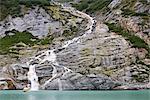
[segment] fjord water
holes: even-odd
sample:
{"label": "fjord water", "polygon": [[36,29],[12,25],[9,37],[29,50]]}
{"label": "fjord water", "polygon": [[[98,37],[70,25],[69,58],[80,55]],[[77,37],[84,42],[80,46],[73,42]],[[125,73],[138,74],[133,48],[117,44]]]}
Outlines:
{"label": "fjord water", "polygon": [[45,91],[25,92],[14,90],[16,91],[0,91],[0,100],[150,100],[150,90],[146,90],[132,91]]}

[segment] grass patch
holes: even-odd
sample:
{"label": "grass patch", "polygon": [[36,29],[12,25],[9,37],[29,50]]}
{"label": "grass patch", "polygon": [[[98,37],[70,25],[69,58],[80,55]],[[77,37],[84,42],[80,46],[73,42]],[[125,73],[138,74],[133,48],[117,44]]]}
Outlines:
{"label": "grass patch", "polygon": [[137,36],[134,35],[125,30],[120,26],[113,23],[106,23],[111,31],[118,33],[118,34],[123,36],[124,37],[128,40],[130,41],[130,43],[134,46],[132,47],[141,48],[145,48],[150,54],[150,49],[147,43],[142,39]]}

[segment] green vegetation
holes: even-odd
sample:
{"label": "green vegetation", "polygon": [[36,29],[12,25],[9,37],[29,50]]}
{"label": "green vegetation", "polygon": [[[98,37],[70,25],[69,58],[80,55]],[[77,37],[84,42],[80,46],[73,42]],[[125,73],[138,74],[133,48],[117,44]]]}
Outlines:
{"label": "green vegetation", "polygon": [[[140,72],[139,74],[135,75],[132,75],[133,79],[137,81],[138,82],[143,82],[149,78],[150,77],[147,77],[143,75],[142,76]],[[145,74],[149,74],[147,73],[142,73]]]}
{"label": "green vegetation", "polygon": [[82,1],[78,4],[73,4],[73,8],[74,7],[81,11],[88,8],[89,7],[88,0],[86,1]]}
{"label": "green vegetation", "polygon": [[29,7],[34,5],[47,6],[51,4],[49,2],[52,0],[20,0],[19,3],[20,4],[25,5]]}
{"label": "green vegetation", "polygon": [[53,38],[54,37],[47,37],[43,39],[39,39],[33,36],[31,33],[27,32],[22,32],[15,31],[11,32],[15,34],[13,35],[8,35],[0,39],[0,53],[3,54],[11,53],[10,51],[12,46],[16,45],[16,44],[21,42],[27,44],[25,45],[31,46],[36,45],[34,44],[43,45],[50,44],[52,42]]}
{"label": "green vegetation", "polygon": [[9,15],[15,16],[19,16],[20,11],[19,0],[1,0],[0,3],[0,20],[2,20],[8,16]]}
{"label": "green vegetation", "polygon": [[66,37],[68,37],[72,35],[74,33],[72,31],[68,30],[64,30],[63,34],[62,35]]}
{"label": "green vegetation", "polygon": [[66,37],[73,36],[78,30],[78,28],[74,26],[75,27],[71,26],[69,31],[68,28],[66,31],[65,29],[62,35]]}
{"label": "green vegetation", "polygon": [[144,4],[148,4],[148,0],[139,0],[139,2],[142,2]]}
{"label": "green vegetation", "polygon": [[51,0],[1,0],[0,3],[0,20],[2,20],[8,16],[8,15],[12,15],[13,17],[20,16],[21,16],[21,10],[20,12],[21,6],[19,5],[25,5],[29,7],[30,6],[35,5],[39,5],[44,6],[49,5],[49,1]]}
{"label": "green vegetation", "polygon": [[8,36],[10,35],[8,35],[0,39],[0,52],[3,53],[8,53],[9,51],[9,47],[10,47],[20,42],[22,42],[28,45],[33,45],[34,43],[35,42],[30,40],[33,39],[35,39],[34,36],[33,36],[29,33],[28,32],[24,32],[20,33],[21,32],[15,32],[15,34],[13,35]]}
{"label": "green vegetation", "polygon": [[51,36],[49,37],[45,37],[47,38],[41,39],[39,40],[39,44],[44,45],[51,44],[54,38]]}
{"label": "green vegetation", "polygon": [[131,10],[127,9],[122,9],[123,12],[122,15],[127,16],[149,16],[149,14],[145,13],[137,13]]}
{"label": "green vegetation", "polygon": [[89,12],[93,12],[98,11],[104,8],[105,7],[106,7],[110,4],[112,0],[95,0],[97,1],[93,2],[87,10]]}
{"label": "green vegetation", "polygon": [[73,4],[73,6],[77,8],[79,10],[85,10],[85,8],[87,12],[95,12],[100,10],[103,9],[103,8],[108,6],[108,3],[109,5],[112,0],[83,0],[78,4]]}
{"label": "green vegetation", "polygon": [[47,10],[45,11],[47,11],[52,14],[52,17],[56,20],[64,19],[65,18],[60,12],[60,8],[56,5],[54,6],[43,7]]}
{"label": "green vegetation", "polygon": [[60,0],[59,2],[63,3],[68,2],[72,2],[74,0]]}
{"label": "green vegetation", "polygon": [[147,43],[142,39],[137,36],[134,35],[125,30],[120,26],[113,23],[106,23],[111,31],[115,32],[121,35],[131,42],[131,45],[132,43],[133,47],[140,48],[146,48],[144,49],[148,50],[149,54],[150,53],[150,49]]}

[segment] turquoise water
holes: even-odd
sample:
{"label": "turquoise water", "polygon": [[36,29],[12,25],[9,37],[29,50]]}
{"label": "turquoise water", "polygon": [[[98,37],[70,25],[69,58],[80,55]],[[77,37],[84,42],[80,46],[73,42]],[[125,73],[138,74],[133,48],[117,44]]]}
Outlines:
{"label": "turquoise water", "polygon": [[25,92],[27,93],[20,91],[0,91],[0,100],[150,100],[150,90],[143,90],[139,91],[46,91],[30,92]]}

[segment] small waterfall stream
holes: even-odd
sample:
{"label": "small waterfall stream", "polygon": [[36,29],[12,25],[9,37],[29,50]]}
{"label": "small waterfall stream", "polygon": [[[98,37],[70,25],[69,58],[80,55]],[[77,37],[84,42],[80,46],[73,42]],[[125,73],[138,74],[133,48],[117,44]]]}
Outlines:
{"label": "small waterfall stream", "polygon": [[31,88],[30,89],[31,91],[35,91],[39,90],[38,76],[36,74],[35,69],[35,65],[29,65],[28,79],[31,83]]}
{"label": "small waterfall stream", "polygon": [[[41,62],[38,64],[41,64],[45,62],[46,61],[48,61],[52,63],[53,70],[52,75],[53,76],[42,85],[40,86],[43,88],[50,82],[54,79],[57,78],[58,78],[58,82],[59,90],[63,90],[61,81],[59,77],[64,75],[68,73],[69,72],[73,72],[72,70],[67,68],[67,67],[62,66],[60,67],[64,69],[64,72],[58,73],[57,70],[59,68],[57,68],[59,65],[56,58],[57,58],[56,54],[55,53],[55,49],[51,50],[48,50],[45,52],[41,54],[34,58],[35,59],[39,60]],[[62,47],[62,48],[66,48],[71,44],[75,42],[78,43],[80,43],[80,38],[92,33],[94,29],[96,24],[95,25],[96,21],[94,19],[85,13],[75,10],[72,11],[79,16],[83,17],[81,18],[86,18],[88,21],[88,23],[86,31],[84,35],[77,37],[73,38],[72,40],[66,41]],[[28,80],[31,81],[31,89],[29,90],[34,91],[39,89],[38,75],[37,77],[35,69],[36,65],[33,64],[33,65],[28,64],[29,68],[28,76]],[[64,9],[68,9],[68,10],[72,7],[65,7],[62,5],[60,6]],[[42,60],[41,57],[42,57],[44,56],[44,57]]]}

